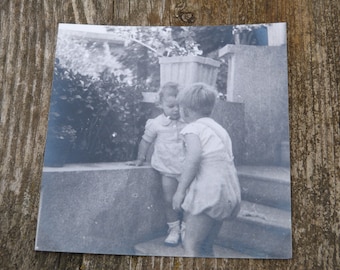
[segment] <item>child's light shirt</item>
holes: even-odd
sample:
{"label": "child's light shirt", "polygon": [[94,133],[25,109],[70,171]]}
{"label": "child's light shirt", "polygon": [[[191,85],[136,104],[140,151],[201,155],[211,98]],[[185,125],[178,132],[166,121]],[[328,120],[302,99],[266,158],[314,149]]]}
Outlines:
{"label": "child's light shirt", "polygon": [[[203,118],[187,125],[181,132],[183,136],[187,134],[194,134],[198,136],[202,147],[200,166],[195,178],[191,183],[187,190],[186,196],[181,207],[186,211],[193,215],[204,213],[216,219],[221,220],[227,218],[229,214],[229,210],[227,194],[227,189],[229,185],[228,181],[232,180],[238,183],[237,173],[234,166],[231,140],[226,130],[211,118]],[[208,122],[208,126],[203,122]]]}
{"label": "child's light shirt", "polygon": [[151,166],[156,170],[162,173],[168,175],[174,175],[178,176],[181,172],[181,167],[183,163],[184,159],[184,155],[183,142],[180,137],[180,132],[186,124],[183,120],[173,120],[169,118],[163,114],[162,114],[157,117],[153,119],[149,119],[146,124],[144,134],[142,138],[146,141],[150,143],[154,143],[154,151],[151,158]]}

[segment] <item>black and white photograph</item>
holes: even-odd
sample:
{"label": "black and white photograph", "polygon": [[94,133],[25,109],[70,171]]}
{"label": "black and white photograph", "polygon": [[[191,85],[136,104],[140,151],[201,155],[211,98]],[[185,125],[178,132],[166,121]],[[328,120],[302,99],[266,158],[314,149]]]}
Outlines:
{"label": "black and white photograph", "polygon": [[292,259],[290,152],[286,22],[260,24],[208,26],[124,26],[69,24],[59,24],[57,37],[43,170],[41,182],[39,211],[35,247],[36,251],[124,255],[220,258]]}

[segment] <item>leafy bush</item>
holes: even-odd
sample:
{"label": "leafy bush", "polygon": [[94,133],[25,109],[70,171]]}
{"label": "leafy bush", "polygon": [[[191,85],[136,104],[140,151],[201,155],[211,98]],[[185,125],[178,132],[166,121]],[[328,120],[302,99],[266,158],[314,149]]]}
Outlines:
{"label": "leafy bush", "polygon": [[137,85],[129,85],[123,81],[123,79],[111,73],[106,70],[100,73],[99,79],[75,73],[68,69],[60,66],[57,60],[55,65],[53,87],[51,102],[48,135],[48,141],[59,139],[61,130],[68,131],[74,138],[64,136],[65,141],[67,140],[72,143],[71,151],[66,162],[93,162],[116,161],[124,161],[133,159],[136,155],[138,140],[142,134],[144,125],[147,118],[148,112],[142,108],[142,87]]}

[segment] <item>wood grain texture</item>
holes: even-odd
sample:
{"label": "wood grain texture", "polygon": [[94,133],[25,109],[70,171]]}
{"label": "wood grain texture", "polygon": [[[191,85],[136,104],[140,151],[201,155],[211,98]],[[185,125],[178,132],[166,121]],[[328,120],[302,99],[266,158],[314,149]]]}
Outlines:
{"label": "wood grain texture", "polygon": [[[339,25],[340,4],[338,0],[186,0],[125,0],[67,0],[59,1],[37,0],[0,0],[0,162],[1,166],[0,191],[0,269],[211,269],[340,269],[340,218],[339,207],[340,191],[339,176],[340,169],[339,62],[340,58]],[[39,199],[39,194],[53,67],[57,26],[58,22],[124,25],[207,25],[280,22],[288,22],[288,45],[292,188],[293,260],[205,259],[91,255],[35,252],[34,245]]]}

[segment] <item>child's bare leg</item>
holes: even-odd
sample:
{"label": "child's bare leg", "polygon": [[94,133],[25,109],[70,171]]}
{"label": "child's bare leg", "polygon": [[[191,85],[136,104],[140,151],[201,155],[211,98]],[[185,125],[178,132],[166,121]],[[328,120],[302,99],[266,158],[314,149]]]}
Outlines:
{"label": "child's bare leg", "polygon": [[202,248],[201,250],[203,254],[204,255],[209,257],[214,256],[213,246],[216,239],[219,233],[223,223],[223,221],[215,221],[215,222],[210,231],[207,237],[202,246]]}
{"label": "child's bare leg", "polygon": [[175,246],[179,244],[180,240],[180,214],[174,210],[173,211],[172,204],[172,199],[177,189],[177,180],[178,179],[167,176],[162,176],[162,183],[164,200],[165,212],[168,225],[169,226],[168,235],[165,240],[165,244],[168,245]]}
{"label": "child's bare leg", "polygon": [[177,185],[178,185],[177,179],[172,177],[166,176],[162,176],[162,184],[164,200],[165,207],[165,211],[167,222],[173,222],[179,220],[180,216],[178,212],[174,211],[172,205],[172,199],[177,189]]}
{"label": "child's bare leg", "polygon": [[[215,220],[208,216],[204,214],[194,215],[186,215],[186,228],[184,246],[186,256],[194,257],[197,256],[213,256],[213,243],[216,236],[222,224],[222,222]],[[213,232],[216,228],[217,232]]]}

